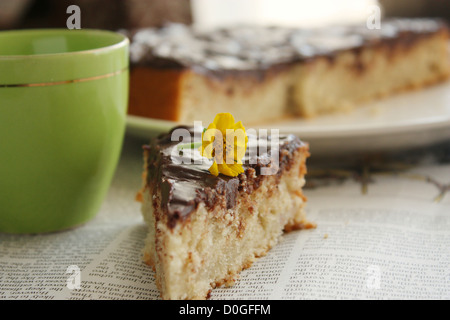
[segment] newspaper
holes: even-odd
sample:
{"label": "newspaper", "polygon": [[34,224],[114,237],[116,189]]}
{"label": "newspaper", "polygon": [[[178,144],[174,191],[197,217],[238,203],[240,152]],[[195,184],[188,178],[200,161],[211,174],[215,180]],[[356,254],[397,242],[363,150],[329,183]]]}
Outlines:
{"label": "newspaper", "polygon": [[[332,179],[304,190],[308,198],[307,213],[309,219],[317,224],[317,228],[290,232],[283,235],[278,244],[267,255],[256,260],[252,266],[241,273],[234,286],[217,288],[212,291],[210,299],[217,300],[375,299],[450,299],[450,194],[446,194],[450,177],[450,164],[433,162],[418,165],[401,172],[378,172],[365,180],[351,175],[343,175],[345,179]],[[156,300],[160,298],[152,269],[142,262],[142,251],[147,230],[140,213],[140,204],[134,200],[140,185],[142,162],[139,141],[127,140],[117,172],[104,205],[96,218],[82,226],[67,231],[38,235],[18,235],[0,234],[0,299],[97,299]]]}

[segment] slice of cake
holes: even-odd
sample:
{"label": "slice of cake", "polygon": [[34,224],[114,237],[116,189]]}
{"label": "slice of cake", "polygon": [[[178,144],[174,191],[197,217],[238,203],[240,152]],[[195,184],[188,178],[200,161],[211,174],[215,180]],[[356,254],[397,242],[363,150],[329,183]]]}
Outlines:
{"label": "slice of cake", "polygon": [[176,121],[185,124],[191,124],[195,120],[207,121],[220,112],[230,112],[245,123],[254,125],[288,117],[312,117],[326,113],[348,111],[365,102],[403,91],[419,88],[446,79],[450,73],[449,52],[449,33],[446,24],[438,19],[390,19],[381,22],[381,29],[368,29],[367,24],[310,29],[279,27],[233,27],[201,33],[183,25],[171,24],[159,29],[142,29],[130,34],[131,41],[130,52],[131,59],[129,112],[133,115]]}
{"label": "slice of cake", "polygon": [[144,186],[142,190],[142,212],[149,229],[143,259],[156,271],[156,282],[163,299],[207,299],[210,291],[217,286],[233,284],[240,271],[249,267],[256,258],[265,255],[277,242],[284,231],[313,227],[305,218],[304,207],[306,199],[302,192],[306,170],[305,162],[309,154],[307,145],[294,136],[282,136],[277,139],[256,138],[250,140],[242,167],[244,172],[234,177],[221,174],[215,176],[208,171],[211,165],[210,160],[201,157],[198,149],[180,148],[183,144],[173,135],[175,129],[183,130],[197,142],[200,136],[191,128],[178,127],[167,134],[161,135],[144,148],[145,163]]}

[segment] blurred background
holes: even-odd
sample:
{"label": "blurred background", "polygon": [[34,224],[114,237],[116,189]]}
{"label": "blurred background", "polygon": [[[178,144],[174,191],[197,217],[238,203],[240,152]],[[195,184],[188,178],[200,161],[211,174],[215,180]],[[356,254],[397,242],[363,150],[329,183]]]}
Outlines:
{"label": "blurred background", "polygon": [[192,24],[197,27],[206,29],[229,24],[246,23],[282,24],[296,26],[317,26],[325,24],[353,22],[366,19],[371,13],[371,6],[376,4],[381,7],[383,16],[392,16],[415,17],[423,16],[450,19],[450,0],[293,0],[0,0],[0,29],[43,28],[66,27],[66,21],[69,15],[66,11],[67,7],[74,4],[79,6],[81,10],[81,28],[96,28],[113,30],[122,29],[130,29],[154,26],[158,26],[166,22],[177,22],[187,24]]}

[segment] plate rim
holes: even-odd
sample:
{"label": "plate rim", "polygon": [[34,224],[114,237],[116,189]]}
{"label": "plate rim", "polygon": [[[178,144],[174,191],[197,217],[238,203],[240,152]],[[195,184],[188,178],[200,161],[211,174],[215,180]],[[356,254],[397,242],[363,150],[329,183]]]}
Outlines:
{"label": "plate rim", "polygon": [[[275,128],[279,124],[283,123],[277,122],[272,125],[267,125],[249,126],[255,129],[279,129],[281,134],[293,134],[306,137],[321,138],[330,137],[330,135],[342,137],[358,135],[374,135],[385,134],[404,133],[415,130],[419,130],[436,129],[450,125],[450,113],[447,118],[437,116],[428,118],[423,121],[415,120],[400,121],[397,125],[372,125],[368,127],[367,125],[358,125],[351,128],[335,127],[328,129],[319,128],[311,130],[311,128],[302,131],[302,128],[291,125],[280,128]],[[127,115],[126,123],[127,127],[131,126],[132,129],[155,131],[166,131],[178,125],[184,124],[172,121],[153,118],[148,118],[132,115]],[[294,119],[290,121],[296,121]]]}

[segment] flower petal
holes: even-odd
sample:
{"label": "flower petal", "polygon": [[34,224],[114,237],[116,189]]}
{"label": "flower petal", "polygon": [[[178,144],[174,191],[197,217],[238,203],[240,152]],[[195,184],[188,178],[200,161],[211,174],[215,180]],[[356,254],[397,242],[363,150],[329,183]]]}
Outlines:
{"label": "flower petal", "polygon": [[217,176],[219,175],[219,169],[217,164],[215,160],[212,165],[209,169],[209,171],[212,175]]}
{"label": "flower petal", "polygon": [[213,123],[215,124],[216,128],[220,130],[222,133],[225,138],[226,133],[226,129],[234,128],[235,122],[234,117],[229,113],[220,113],[216,115],[216,116]]}
{"label": "flower petal", "polygon": [[230,176],[238,176],[239,174],[244,172],[244,170],[241,165],[236,164],[230,165],[222,164],[218,164],[218,168],[219,172],[225,175]]}
{"label": "flower petal", "polygon": [[213,157],[214,143],[216,137],[216,133],[219,136],[220,131],[217,130],[214,123],[211,123],[208,127],[207,129],[202,132],[202,145],[199,149],[200,154],[205,157],[209,158],[209,159]]}
{"label": "flower petal", "polygon": [[236,123],[235,123],[232,128],[236,130],[238,129],[242,129],[245,133],[245,127],[243,126],[241,121],[240,121]]}

